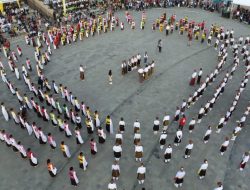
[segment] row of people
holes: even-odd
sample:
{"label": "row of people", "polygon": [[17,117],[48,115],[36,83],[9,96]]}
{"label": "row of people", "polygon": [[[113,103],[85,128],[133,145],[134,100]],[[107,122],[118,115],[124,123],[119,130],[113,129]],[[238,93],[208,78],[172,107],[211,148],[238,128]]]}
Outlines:
{"label": "row of people", "polygon": [[136,69],[141,66],[141,55],[138,53],[137,55],[133,56],[129,59],[127,60],[129,61],[124,60],[121,65],[121,74],[124,75],[131,71],[135,70]]}

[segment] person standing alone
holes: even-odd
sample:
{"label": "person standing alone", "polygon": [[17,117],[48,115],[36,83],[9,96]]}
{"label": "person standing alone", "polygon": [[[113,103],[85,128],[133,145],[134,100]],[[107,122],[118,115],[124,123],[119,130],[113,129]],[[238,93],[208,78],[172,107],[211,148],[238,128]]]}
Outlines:
{"label": "person standing alone", "polygon": [[160,40],[162,39],[158,40],[158,45],[159,53],[161,53],[162,49],[162,40]]}

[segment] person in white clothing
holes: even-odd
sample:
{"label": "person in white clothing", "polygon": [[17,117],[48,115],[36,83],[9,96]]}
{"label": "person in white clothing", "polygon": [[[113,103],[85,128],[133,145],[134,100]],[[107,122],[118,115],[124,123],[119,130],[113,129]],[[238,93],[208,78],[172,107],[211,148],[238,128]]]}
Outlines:
{"label": "person in white clothing", "polygon": [[140,130],[137,130],[135,134],[134,135],[134,145],[136,145],[141,142],[141,137]]}
{"label": "person in white clothing", "polygon": [[46,144],[47,140],[47,138],[45,134],[43,132],[41,127],[39,127],[38,130],[39,136],[39,140],[40,144]]}
{"label": "person in white clothing", "polygon": [[108,190],[117,190],[117,186],[112,179],[108,185]]}
{"label": "person in white clothing", "polygon": [[225,123],[225,118],[223,115],[220,119],[219,124],[218,124],[216,133],[220,133],[222,128],[223,128],[223,127]]}
{"label": "person in white clothing", "polygon": [[69,158],[71,157],[70,150],[69,152],[69,147],[66,145],[65,145],[64,141],[62,141],[60,146],[61,150],[63,153],[64,157]]}
{"label": "person in white clothing", "polygon": [[137,145],[135,147],[135,159],[136,161],[140,161],[141,162],[142,161],[143,153],[143,145],[142,147],[141,143],[137,143]]}
{"label": "person in white clothing", "polygon": [[225,137],[225,140],[221,146],[220,151],[221,155],[223,155],[225,151],[226,151],[229,144],[229,138],[227,137]]}
{"label": "person in white clothing", "polygon": [[202,117],[204,116],[205,110],[203,106],[201,106],[201,107],[198,114],[198,119],[197,123],[201,123]]}
{"label": "person in white clothing", "polygon": [[140,130],[140,123],[137,119],[134,123],[134,133],[135,133],[138,131],[136,130]]}
{"label": "person in white clothing", "polygon": [[245,167],[247,162],[249,161],[249,156],[250,158],[249,153],[250,152],[245,152],[242,157],[242,160],[240,164],[240,171],[243,171]]}
{"label": "person in white clothing", "polygon": [[76,127],[75,129],[76,143],[79,144],[83,144],[84,142],[80,133],[80,131],[79,127]]}
{"label": "person in white clothing", "polygon": [[119,129],[121,133],[124,133],[125,129],[125,122],[123,118],[121,118],[119,122]]}
{"label": "person in white clothing", "polygon": [[164,156],[165,159],[164,160],[165,164],[166,163],[170,162],[172,155],[172,148],[171,144],[169,144],[165,151]]}
{"label": "person in white clothing", "polygon": [[145,168],[142,162],[139,168],[138,166],[137,172],[137,176],[138,182],[139,184],[143,184],[145,180],[146,168],[146,166]]}
{"label": "person in white clothing", "polygon": [[203,138],[203,142],[206,144],[208,141],[212,132],[211,126],[208,126],[208,128]]}
{"label": "person in white clothing", "polygon": [[78,185],[79,181],[78,176],[77,178],[76,172],[73,167],[70,167],[69,171],[68,175],[69,173],[70,182],[71,180],[71,185],[76,187]]}
{"label": "person in white clothing", "polygon": [[168,128],[170,121],[170,116],[166,114],[165,115],[163,119],[163,130],[165,130],[165,132]]}
{"label": "person in white clothing", "polygon": [[122,152],[122,148],[120,144],[116,143],[113,147],[113,151],[114,155],[116,161],[119,161],[121,157]]}
{"label": "person in white clothing", "polygon": [[223,190],[223,187],[222,182],[217,182],[217,187],[213,189],[216,190]]}
{"label": "person in white clothing", "polygon": [[56,142],[52,136],[51,133],[48,133],[47,137],[48,135],[48,141],[50,145],[51,148],[54,149],[56,148]]}
{"label": "person in white clothing", "polygon": [[85,79],[84,70],[83,66],[81,64],[79,69],[80,71],[80,80],[84,80]]}
{"label": "person in white clothing", "polygon": [[160,149],[163,149],[165,144],[166,144],[167,132],[164,130],[161,135],[160,138],[159,142],[160,144]]}
{"label": "person in white clothing", "polygon": [[195,69],[191,77],[189,85],[191,86],[195,86],[194,85],[196,81],[197,72]]}
{"label": "person in white clothing", "polygon": [[205,159],[203,163],[200,167],[200,168],[198,172],[199,178],[202,179],[205,177],[208,166],[208,161]]}
{"label": "person in white clothing", "polygon": [[193,148],[193,141],[191,140],[189,140],[189,143],[186,147],[185,153],[184,157],[185,159],[190,158],[191,152]]}
{"label": "person in white clothing", "polygon": [[186,174],[186,172],[185,172],[183,167],[179,168],[181,169],[176,173],[175,179],[174,177],[175,181],[175,183],[174,183],[177,188],[182,187],[183,181],[184,183],[184,178]]}
{"label": "person in white clothing", "polygon": [[192,132],[196,123],[195,119],[193,117],[192,119],[189,123],[189,133],[193,133]]}
{"label": "person in white clothing", "polygon": [[112,165],[111,169],[112,171],[112,179],[114,180],[118,180],[120,175],[120,167],[117,161],[115,161]]}
{"label": "person in white clothing", "polygon": [[242,126],[238,124],[235,128],[232,135],[231,140],[235,141],[236,138],[240,131],[242,130]]}
{"label": "person in white clothing", "polygon": [[123,136],[121,132],[119,130],[118,132],[115,136],[115,143],[120,144],[118,145],[122,145],[123,141]]}
{"label": "person in white clothing", "polygon": [[159,130],[160,122],[158,117],[156,117],[156,119],[154,121],[153,129],[155,136],[157,134]]}
{"label": "person in white clothing", "polygon": [[48,171],[51,177],[55,177],[57,173],[57,169],[52,163],[49,158],[48,160],[47,158],[47,165]]}
{"label": "person in white clothing", "polygon": [[201,67],[198,73],[197,84],[200,84],[203,72]]}
{"label": "person in white clothing", "polygon": [[5,107],[3,102],[2,101],[1,106],[2,113],[6,121],[9,121],[9,115]]}
{"label": "person in white clothing", "polygon": [[23,144],[22,146],[20,141],[16,144],[19,146],[17,146],[22,158],[27,158],[27,153],[24,147],[23,148]]}
{"label": "person in white clothing", "polygon": [[182,142],[181,141],[183,134],[181,130],[179,128],[176,133],[176,136],[174,140],[174,145],[176,146],[180,146],[178,145]]}

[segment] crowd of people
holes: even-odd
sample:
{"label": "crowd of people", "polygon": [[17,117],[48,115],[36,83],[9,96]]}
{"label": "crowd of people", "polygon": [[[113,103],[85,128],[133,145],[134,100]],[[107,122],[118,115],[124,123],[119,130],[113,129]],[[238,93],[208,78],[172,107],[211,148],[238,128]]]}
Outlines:
{"label": "crowd of people", "polygon": [[242,9],[239,5],[233,12],[232,18],[240,21],[241,22],[245,22],[246,24],[250,24],[250,10],[243,8]]}
{"label": "crowd of people", "polygon": [[[104,144],[108,134],[114,134],[113,123],[110,115],[106,116],[105,123],[106,132],[104,132],[98,111],[94,111],[84,103],[80,101],[68,87],[53,80],[49,81],[44,72],[44,67],[50,64],[51,57],[57,48],[71,44],[88,37],[116,30],[121,25],[120,29],[124,30],[122,23],[112,12],[107,12],[106,18],[101,16],[94,19],[80,21],[76,26],[51,27],[48,31],[38,31],[36,36],[25,35],[26,45],[34,49],[35,63],[31,63],[29,55],[24,55],[20,46],[16,46],[16,50],[4,47],[4,54],[8,62],[10,71],[14,73],[17,79],[22,81],[27,90],[22,96],[21,90],[15,87],[15,83],[9,79],[6,66],[1,62],[1,77],[11,94],[15,96],[20,104],[19,110],[1,103],[1,111],[6,121],[12,120],[23,129],[26,129],[29,136],[34,134],[34,138],[41,144],[48,144],[52,149],[56,149],[58,143],[54,138],[52,132],[37,126],[36,122],[26,114],[33,111],[39,119],[58,127],[58,131],[63,132],[66,138],[71,138],[73,129],[77,145],[85,143],[81,135],[85,125],[88,134],[91,138],[89,143],[92,156],[98,154],[96,138],[99,144]],[[177,31],[182,35],[187,34],[189,42],[193,40],[190,36],[197,36],[204,35],[208,45],[214,44],[215,49],[218,50],[218,58],[219,62],[210,74],[204,77],[202,69],[193,72],[190,82],[192,88],[196,83],[198,87],[190,97],[182,102],[181,106],[177,108],[172,120],[169,114],[164,115],[162,124],[164,130],[160,131],[160,120],[157,116],[153,123],[153,131],[156,136],[160,132],[159,144],[162,150],[167,144],[168,130],[171,126],[173,121],[179,123],[173,145],[179,146],[183,138],[183,134],[187,121],[185,111],[195,104],[203,95],[208,86],[212,84],[218,75],[222,75],[222,68],[228,61],[227,57],[231,47],[233,55],[233,66],[230,72],[227,72],[213,94],[213,98],[200,108],[197,118],[192,118],[189,123],[189,133],[194,132],[195,125],[201,123],[203,117],[211,110],[233,76],[240,62],[245,64],[246,72],[228,112],[221,118],[217,127],[218,134],[230,118],[237,105],[238,101],[248,82],[248,77],[250,73],[250,58],[248,50],[250,42],[249,37],[236,39],[233,30],[227,32],[224,28],[213,24],[210,29],[206,28],[204,22],[200,23],[189,21],[188,17],[182,18],[178,21],[175,14],[168,18],[163,14],[153,25],[152,29],[161,32],[173,28],[173,31]],[[111,180],[108,186],[109,190],[118,189],[116,184],[120,176],[120,168],[119,161],[122,156],[123,133],[125,132],[125,120],[121,118],[118,131],[115,136],[115,143],[113,147],[114,161],[111,167]],[[140,121],[136,120],[133,124],[135,159],[139,166],[136,171],[138,184],[143,185],[146,178],[146,167],[143,162],[143,156],[144,148],[142,144]],[[19,139],[15,139],[12,134],[1,128],[0,139],[16,152],[19,151],[23,158],[28,157],[31,165],[36,167],[39,163],[39,157],[29,148],[25,148]],[[141,82],[154,72],[154,61],[148,64],[148,56],[146,51],[142,60],[146,65],[144,69],[139,68],[138,71]],[[122,62],[122,71],[123,75],[137,67],[141,66],[141,55],[137,54],[128,61]],[[249,105],[232,134],[232,140],[234,140],[243,127],[250,110]],[[173,179],[176,187],[181,187],[187,172],[182,166]],[[77,186],[79,182],[76,169],[70,165],[68,174],[72,185]],[[203,179],[206,175],[209,161],[205,157],[198,171],[199,178]],[[82,151],[77,157],[80,169],[87,170],[88,160]],[[60,149],[64,157],[71,158],[72,154],[68,145],[61,139]],[[164,163],[170,163],[173,150],[172,144],[168,144],[164,151]],[[51,159],[47,159],[47,168],[51,177],[55,177],[58,169]],[[189,158],[195,145],[194,140],[190,140],[185,148],[184,159]],[[219,150],[223,156],[229,145],[230,138],[226,137]],[[245,152],[239,167],[242,171],[249,159],[249,153]],[[127,11],[126,18],[132,29],[136,28],[135,21]],[[207,143],[213,130],[209,126],[202,141]],[[84,81],[84,68],[80,65],[80,79]],[[38,77],[38,82],[32,81],[31,73]],[[18,66],[26,58],[26,65],[22,64],[20,73]],[[217,182],[218,189],[223,189],[222,182]],[[112,72],[108,81],[112,83]],[[142,18],[145,25],[145,12]]]}

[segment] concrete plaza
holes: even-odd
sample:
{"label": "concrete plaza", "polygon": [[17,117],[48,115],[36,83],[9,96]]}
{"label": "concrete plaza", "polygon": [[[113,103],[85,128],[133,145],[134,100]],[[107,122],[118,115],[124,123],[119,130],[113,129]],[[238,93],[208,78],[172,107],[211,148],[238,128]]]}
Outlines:
{"label": "concrete plaza", "polygon": [[[242,173],[238,169],[242,154],[249,150],[250,144],[249,118],[247,118],[246,126],[237,138],[236,142],[231,141],[228,149],[224,156],[220,156],[219,149],[226,135],[231,135],[236,123],[244,112],[249,101],[250,89],[248,85],[243,93],[231,118],[220,134],[215,134],[215,127],[218,123],[221,116],[228,110],[243,77],[245,70],[244,64],[240,64],[233,77],[228,83],[222,96],[217,100],[213,110],[196,126],[193,133],[189,134],[187,128],[184,129],[183,140],[179,147],[173,147],[173,158],[169,164],[163,163],[163,154],[165,149],[160,151],[159,142],[159,135],[154,135],[152,130],[154,118],[158,116],[162,121],[165,111],[173,117],[176,107],[194,91],[196,87],[189,87],[189,79],[194,69],[203,68],[203,76],[209,74],[215,67],[217,63],[217,53],[213,47],[208,47],[206,43],[202,44],[195,40],[191,47],[187,46],[187,35],[180,36],[177,32],[166,37],[164,32],[152,32],[151,27],[154,20],[166,11],[168,17],[175,12],[178,20],[187,15],[189,19],[201,22],[205,19],[208,29],[213,22],[222,25],[227,29],[234,29],[236,37],[250,35],[250,27],[233,20],[224,19],[217,14],[204,11],[199,9],[177,8],[169,9],[150,9],[146,11],[147,19],[145,30],[141,31],[139,27],[142,12],[131,12],[136,21],[136,30],[132,31],[125,21],[125,12],[116,13],[121,21],[125,22],[125,30],[121,31],[117,27],[116,31],[89,38],[53,51],[52,60],[45,68],[45,75],[50,81],[55,80],[57,84],[61,83],[69,88],[78,99],[85,101],[92,111],[98,110],[103,128],[106,115],[111,115],[116,132],[118,128],[118,122],[122,116],[126,123],[126,131],[124,136],[122,157],[120,161],[121,175],[117,185],[119,190],[139,190],[144,187],[148,190],[174,190],[173,179],[180,166],[184,166],[186,173],[183,190],[209,190],[215,187],[217,181],[222,181],[226,190],[249,190],[250,168],[248,164]],[[71,165],[76,169],[80,182],[77,189],[88,190],[105,190],[111,178],[111,166],[114,160],[112,149],[114,142],[114,135],[107,135],[107,139],[104,145],[97,144],[98,152],[96,156],[90,155],[89,140],[92,137],[88,135],[85,127],[81,130],[85,143],[81,146],[76,144],[74,135],[69,139],[49,122],[45,122],[30,111],[28,115],[28,122],[36,121],[37,125],[42,127],[45,133],[51,132],[56,139],[58,147],[53,151],[48,145],[40,145],[33,135],[29,137],[26,130],[21,130],[12,120],[6,123],[1,113],[1,129],[5,129],[7,133],[12,133],[16,140],[21,140],[26,148],[30,147],[39,158],[39,165],[35,168],[31,167],[28,160],[24,160],[4,144],[0,142],[0,190],[68,190],[74,188],[70,184],[68,170]],[[138,80],[138,73],[134,71],[122,77],[119,69],[122,61],[140,52],[142,56],[147,50],[150,62],[153,58],[156,64],[153,76],[141,85]],[[138,165],[134,158],[133,131],[133,123],[137,118],[141,123],[142,142],[144,147],[144,156],[143,160],[147,169],[145,185],[141,186],[137,184],[136,173]],[[232,69],[232,54],[230,50],[228,61],[215,81],[205,92],[202,98],[186,112],[187,124],[193,116],[197,118],[199,108],[212,98],[213,93],[227,71]],[[0,84],[1,98],[7,108],[14,107],[17,111],[19,104],[1,80]],[[16,44],[20,44],[24,55],[21,59],[20,64],[28,57],[34,62],[34,53],[32,48],[25,45],[23,38],[13,40],[12,49],[16,49]],[[7,60],[3,58],[8,78],[12,81],[22,94],[32,95],[24,84],[23,80],[17,81],[14,75],[8,68]],[[87,171],[79,170],[77,156],[80,151],[83,151],[89,163]],[[209,165],[205,179],[199,180],[197,174],[198,169],[205,158],[209,161]],[[54,178],[50,177],[47,170],[46,161],[49,157],[59,170],[58,175]],[[186,160],[183,157],[186,145],[189,139],[194,140],[194,148],[190,159]],[[69,147],[73,156],[69,159],[64,158],[59,146],[62,139]],[[177,124],[173,122],[170,126],[166,144],[173,143],[175,135]],[[214,128],[209,144],[203,144],[202,139],[209,124]],[[86,66],[86,81],[79,81],[79,64]],[[163,53],[158,53],[156,45],[159,38],[163,41]],[[113,72],[113,85],[108,85],[108,72],[111,68]],[[37,82],[35,71],[32,72],[32,81]],[[60,103],[64,102],[59,95]],[[73,133],[74,125],[70,125]],[[97,135],[93,135],[97,141]],[[20,70],[22,65],[18,65]]]}

